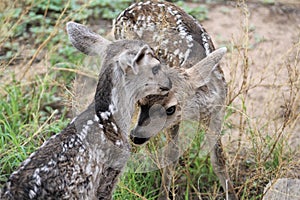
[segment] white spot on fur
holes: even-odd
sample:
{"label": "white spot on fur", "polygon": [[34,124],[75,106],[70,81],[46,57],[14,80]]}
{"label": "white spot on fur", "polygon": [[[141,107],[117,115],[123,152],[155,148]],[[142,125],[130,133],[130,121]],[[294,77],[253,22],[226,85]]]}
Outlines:
{"label": "white spot on fur", "polygon": [[118,146],[121,146],[122,142],[123,141],[117,140],[115,144]]}
{"label": "white spot on fur", "polygon": [[101,111],[100,116],[103,120],[108,120],[109,116],[110,118],[111,113],[108,111],[104,111],[106,112],[102,112]]}
{"label": "white spot on fur", "polygon": [[171,15],[174,15],[173,11],[171,7],[167,7],[167,9]]}
{"label": "white spot on fur", "polygon": [[[37,185],[34,185],[34,189],[33,189],[35,192],[36,194],[38,192],[38,188]],[[42,184],[38,185],[38,186],[42,186],[40,185]]]}
{"label": "white spot on fur", "polygon": [[[37,186],[41,186],[41,177],[39,175],[40,170],[41,169],[37,168],[34,173],[33,176],[34,180],[35,178],[35,183]],[[37,192],[37,190],[34,191]]]}
{"label": "white spot on fur", "polygon": [[86,169],[87,174],[92,174],[93,173],[92,170],[91,163],[88,163]]}
{"label": "white spot on fur", "polygon": [[191,51],[191,49],[188,49],[185,53],[184,58],[184,62],[182,64],[183,66],[185,63],[186,60],[187,62],[187,59]]}
{"label": "white spot on fur", "polygon": [[131,13],[135,10],[131,10],[129,11],[127,12],[131,14]]}
{"label": "white spot on fur", "polygon": [[136,5],[137,4],[132,4],[132,5],[128,7],[128,11],[129,10],[135,7]]}
{"label": "white spot on fur", "polygon": [[148,16],[147,19],[148,22],[150,22],[152,18],[151,16]]}
{"label": "white spot on fur", "polygon": [[33,190],[30,190],[29,193],[29,198],[31,199],[35,198],[36,194]]}
{"label": "white spot on fur", "polygon": [[103,132],[102,134],[101,132],[100,137],[102,141],[102,142],[106,142],[106,137],[105,137]]}
{"label": "white spot on fur", "polygon": [[194,41],[192,36],[191,35],[187,35],[186,38],[189,43],[193,42]]}
{"label": "white spot on fur", "polygon": [[201,36],[203,43],[203,45],[205,49],[206,56],[210,54],[211,52],[208,42],[209,38],[208,34],[205,32],[204,33],[204,29],[201,30],[203,30],[203,34],[202,32]]}
{"label": "white spot on fur", "polygon": [[[175,16],[178,20],[178,22],[180,18],[181,19],[183,17],[179,14],[178,14]],[[181,20],[179,21],[183,22]]]}
{"label": "white spot on fur", "polygon": [[66,156],[62,155],[61,154],[58,158],[58,161],[62,162],[66,160],[67,160]]}
{"label": "white spot on fur", "polygon": [[48,162],[48,166],[55,166],[56,164],[57,163],[53,160],[51,160]]}
{"label": "white spot on fur", "polygon": [[204,45],[206,55],[209,55],[211,51],[210,50],[209,45],[210,44],[206,43]]}
{"label": "white spot on fur", "polygon": [[42,167],[41,170],[41,171],[45,172],[49,172],[50,168],[49,170],[48,165],[47,167],[46,165]]}
{"label": "white spot on fur", "polygon": [[86,150],[82,147],[80,147],[79,150],[80,153],[82,153]]}
{"label": "white spot on fur", "polygon": [[90,128],[89,124],[88,126],[89,121],[92,121],[90,120],[89,119],[86,125],[83,125],[81,132],[78,134],[78,136],[82,142],[84,140]]}
{"label": "white spot on fur", "polygon": [[99,122],[99,118],[95,113],[94,118],[95,123],[96,122]]}
{"label": "white spot on fur", "polygon": [[93,123],[93,121],[92,120],[88,120],[87,123],[87,125],[92,125]]}
{"label": "white spot on fur", "polygon": [[118,131],[118,127],[117,129],[116,123],[115,125],[112,121],[111,124],[113,128],[113,129],[117,134]]}

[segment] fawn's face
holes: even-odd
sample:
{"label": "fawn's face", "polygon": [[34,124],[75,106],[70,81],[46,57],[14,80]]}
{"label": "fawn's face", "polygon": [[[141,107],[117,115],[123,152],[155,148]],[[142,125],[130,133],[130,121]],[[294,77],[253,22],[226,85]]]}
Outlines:
{"label": "fawn's face", "polygon": [[138,122],[134,129],[131,132],[131,140],[136,144],[142,144],[148,141],[153,136],[154,136],[163,129],[176,124],[181,120],[196,120],[195,118],[197,111],[199,114],[199,107],[197,106],[195,94],[197,89],[198,88],[205,85],[210,79],[211,74],[222,57],[225,53],[226,49],[222,48],[213,52],[194,66],[181,72],[177,72],[177,75],[173,73],[169,73],[173,86],[171,91],[167,94],[162,96],[154,95],[149,96],[139,101],[140,110]]}
{"label": "fawn's face", "polygon": [[139,116],[138,121],[135,127],[131,132],[130,136],[133,143],[138,144],[142,144],[146,142],[153,136],[154,136],[163,129],[171,126],[177,122],[181,119],[181,106],[174,94],[174,91],[170,90],[172,91],[165,95],[150,95],[140,100],[139,100],[138,104],[140,108]]}
{"label": "fawn's face", "polygon": [[129,41],[125,40],[120,43],[126,43],[126,45],[121,45],[128,50],[121,50],[121,53],[117,57],[116,62],[119,68],[125,76],[124,89],[131,91],[135,91],[135,97],[137,100],[143,98],[148,95],[153,94],[165,94],[172,88],[172,83],[167,73],[163,70],[166,66],[161,65],[160,61],[155,57],[152,49],[147,45],[140,41]]}
{"label": "fawn's face", "polygon": [[[80,24],[72,22],[67,23],[67,29],[70,40],[74,46],[80,51],[88,55],[103,57],[103,67],[101,70],[98,85],[102,86],[104,84],[110,88],[112,84],[110,83],[111,81],[120,82],[127,95],[134,94],[133,98],[139,99],[151,94],[166,94],[172,86],[172,84],[167,74],[162,71],[162,67],[159,61],[155,58],[152,50],[148,45],[141,41],[123,40],[112,43],[99,35],[91,31],[86,27]],[[117,74],[112,78],[113,74]],[[114,70],[119,70],[117,71],[111,72]],[[105,94],[105,92],[101,91]]]}

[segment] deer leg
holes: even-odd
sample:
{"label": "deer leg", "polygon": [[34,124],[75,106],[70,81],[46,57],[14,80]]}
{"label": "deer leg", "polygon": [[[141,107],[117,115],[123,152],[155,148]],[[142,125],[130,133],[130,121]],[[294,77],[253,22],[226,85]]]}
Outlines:
{"label": "deer leg", "polygon": [[222,124],[223,115],[220,111],[216,116],[212,116],[208,125],[207,136],[209,146],[210,150],[210,156],[213,169],[219,180],[223,188],[226,193],[226,199],[235,200],[239,199],[238,198],[234,190],[234,188],[229,176],[228,171],[226,165],[226,158],[224,154],[223,149],[220,132]]}
{"label": "deer leg", "polygon": [[165,200],[169,199],[169,194],[173,177],[174,177],[175,167],[176,167],[179,155],[179,150],[177,145],[178,139],[179,123],[166,130],[169,138],[168,147],[167,147],[165,152],[164,153],[164,157],[165,161],[168,160],[167,163],[171,163],[164,168],[163,168],[161,185],[160,189],[160,193],[158,199],[159,200]]}

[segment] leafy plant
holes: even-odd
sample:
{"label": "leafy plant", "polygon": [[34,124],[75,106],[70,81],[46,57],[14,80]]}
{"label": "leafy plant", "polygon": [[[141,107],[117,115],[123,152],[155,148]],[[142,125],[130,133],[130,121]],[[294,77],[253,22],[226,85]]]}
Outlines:
{"label": "leafy plant", "polygon": [[189,6],[183,1],[180,1],[176,2],[177,5],[183,9],[183,10],[197,19],[201,21],[208,19],[207,13],[208,15],[208,10],[206,6],[204,5],[198,5],[193,7]]}
{"label": "leafy plant", "polygon": [[96,18],[96,20],[100,16],[105,19],[113,19],[121,12],[131,4],[133,3],[133,0],[93,0],[89,6],[89,9],[92,10],[92,17]]}
{"label": "leafy plant", "polygon": [[260,1],[264,4],[273,5],[275,2],[275,0],[262,0]]}

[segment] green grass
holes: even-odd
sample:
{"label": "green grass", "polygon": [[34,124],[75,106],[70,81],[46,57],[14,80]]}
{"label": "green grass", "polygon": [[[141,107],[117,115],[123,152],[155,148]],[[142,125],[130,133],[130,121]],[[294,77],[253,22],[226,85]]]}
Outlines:
{"label": "green grass", "polygon": [[0,101],[0,147],[1,145],[0,154],[0,175],[0,180],[1,182],[5,181],[8,175],[27,157],[48,138],[52,135],[58,133],[67,123],[69,119],[66,119],[67,107],[60,110],[54,109],[51,105],[59,104],[61,98],[57,96],[59,92],[59,86],[52,83],[50,77],[46,75],[46,76],[42,78],[38,77],[31,83],[25,85],[15,80],[9,85],[2,85],[1,88],[4,92]]}
{"label": "green grass", "polygon": [[[71,46],[66,35],[65,26],[66,22],[72,20],[88,24],[97,24],[97,20],[112,19],[133,1],[125,0],[119,1],[97,0],[92,2],[71,0],[67,1],[58,0],[52,1],[16,1],[12,5],[10,1],[3,1],[0,5],[0,65],[0,187],[5,183],[8,177],[21,163],[26,158],[53,134],[57,134],[65,127],[72,117],[71,108],[71,102],[73,98],[73,81],[78,74],[87,72],[81,65],[86,61],[84,56]],[[272,119],[262,124],[253,119],[248,108],[248,93],[250,89],[258,86],[251,82],[248,74],[249,68],[247,51],[252,47],[247,39],[240,43],[234,42],[227,45],[230,50],[230,54],[235,55],[243,64],[237,65],[233,59],[227,66],[232,72],[241,71],[242,75],[233,75],[229,84],[228,103],[222,134],[233,146],[228,145],[224,147],[228,158],[229,171],[241,199],[261,199],[264,187],[270,180],[285,176],[289,169],[300,164],[295,158],[295,150],[291,149],[287,143],[294,126],[300,120],[296,102],[299,95],[299,75],[298,60],[287,61],[287,68],[289,79],[285,85],[290,95],[286,102],[286,112],[282,120],[272,121]],[[177,199],[224,199],[223,191],[212,169],[208,152],[205,148],[205,133],[198,129],[198,124],[193,125],[185,124],[194,131],[191,142],[182,155],[176,168],[171,188]],[[161,169],[144,173],[134,173],[133,169],[128,167],[123,174],[114,193],[114,199],[157,199],[161,180]],[[164,137],[162,133],[144,147],[133,147],[134,151],[148,150],[153,153],[162,146]],[[186,3],[178,2],[190,13],[201,19],[207,19],[207,7],[188,8]],[[250,24],[246,24],[241,33],[245,38],[249,37]],[[274,1],[261,1],[268,5]],[[292,51],[299,52],[297,45]],[[263,42],[264,40],[256,38],[257,42]],[[233,132],[239,133],[233,137]],[[245,7],[241,6],[242,13]]]}
{"label": "green grass", "polygon": [[[0,185],[6,182],[8,177],[20,164],[24,160],[52,135],[60,132],[67,124],[72,116],[71,108],[73,97],[72,89],[74,80],[77,74],[86,74],[87,69],[82,69],[82,64],[85,60],[85,56],[72,47],[68,39],[65,28],[66,22],[71,20],[83,23],[91,19],[113,19],[120,11],[128,6],[133,1],[127,0],[111,1],[106,0],[96,1],[56,0],[51,1],[35,0],[16,1],[1,1],[0,6],[0,67],[0,158]],[[91,72],[93,77],[99,72]]]}

